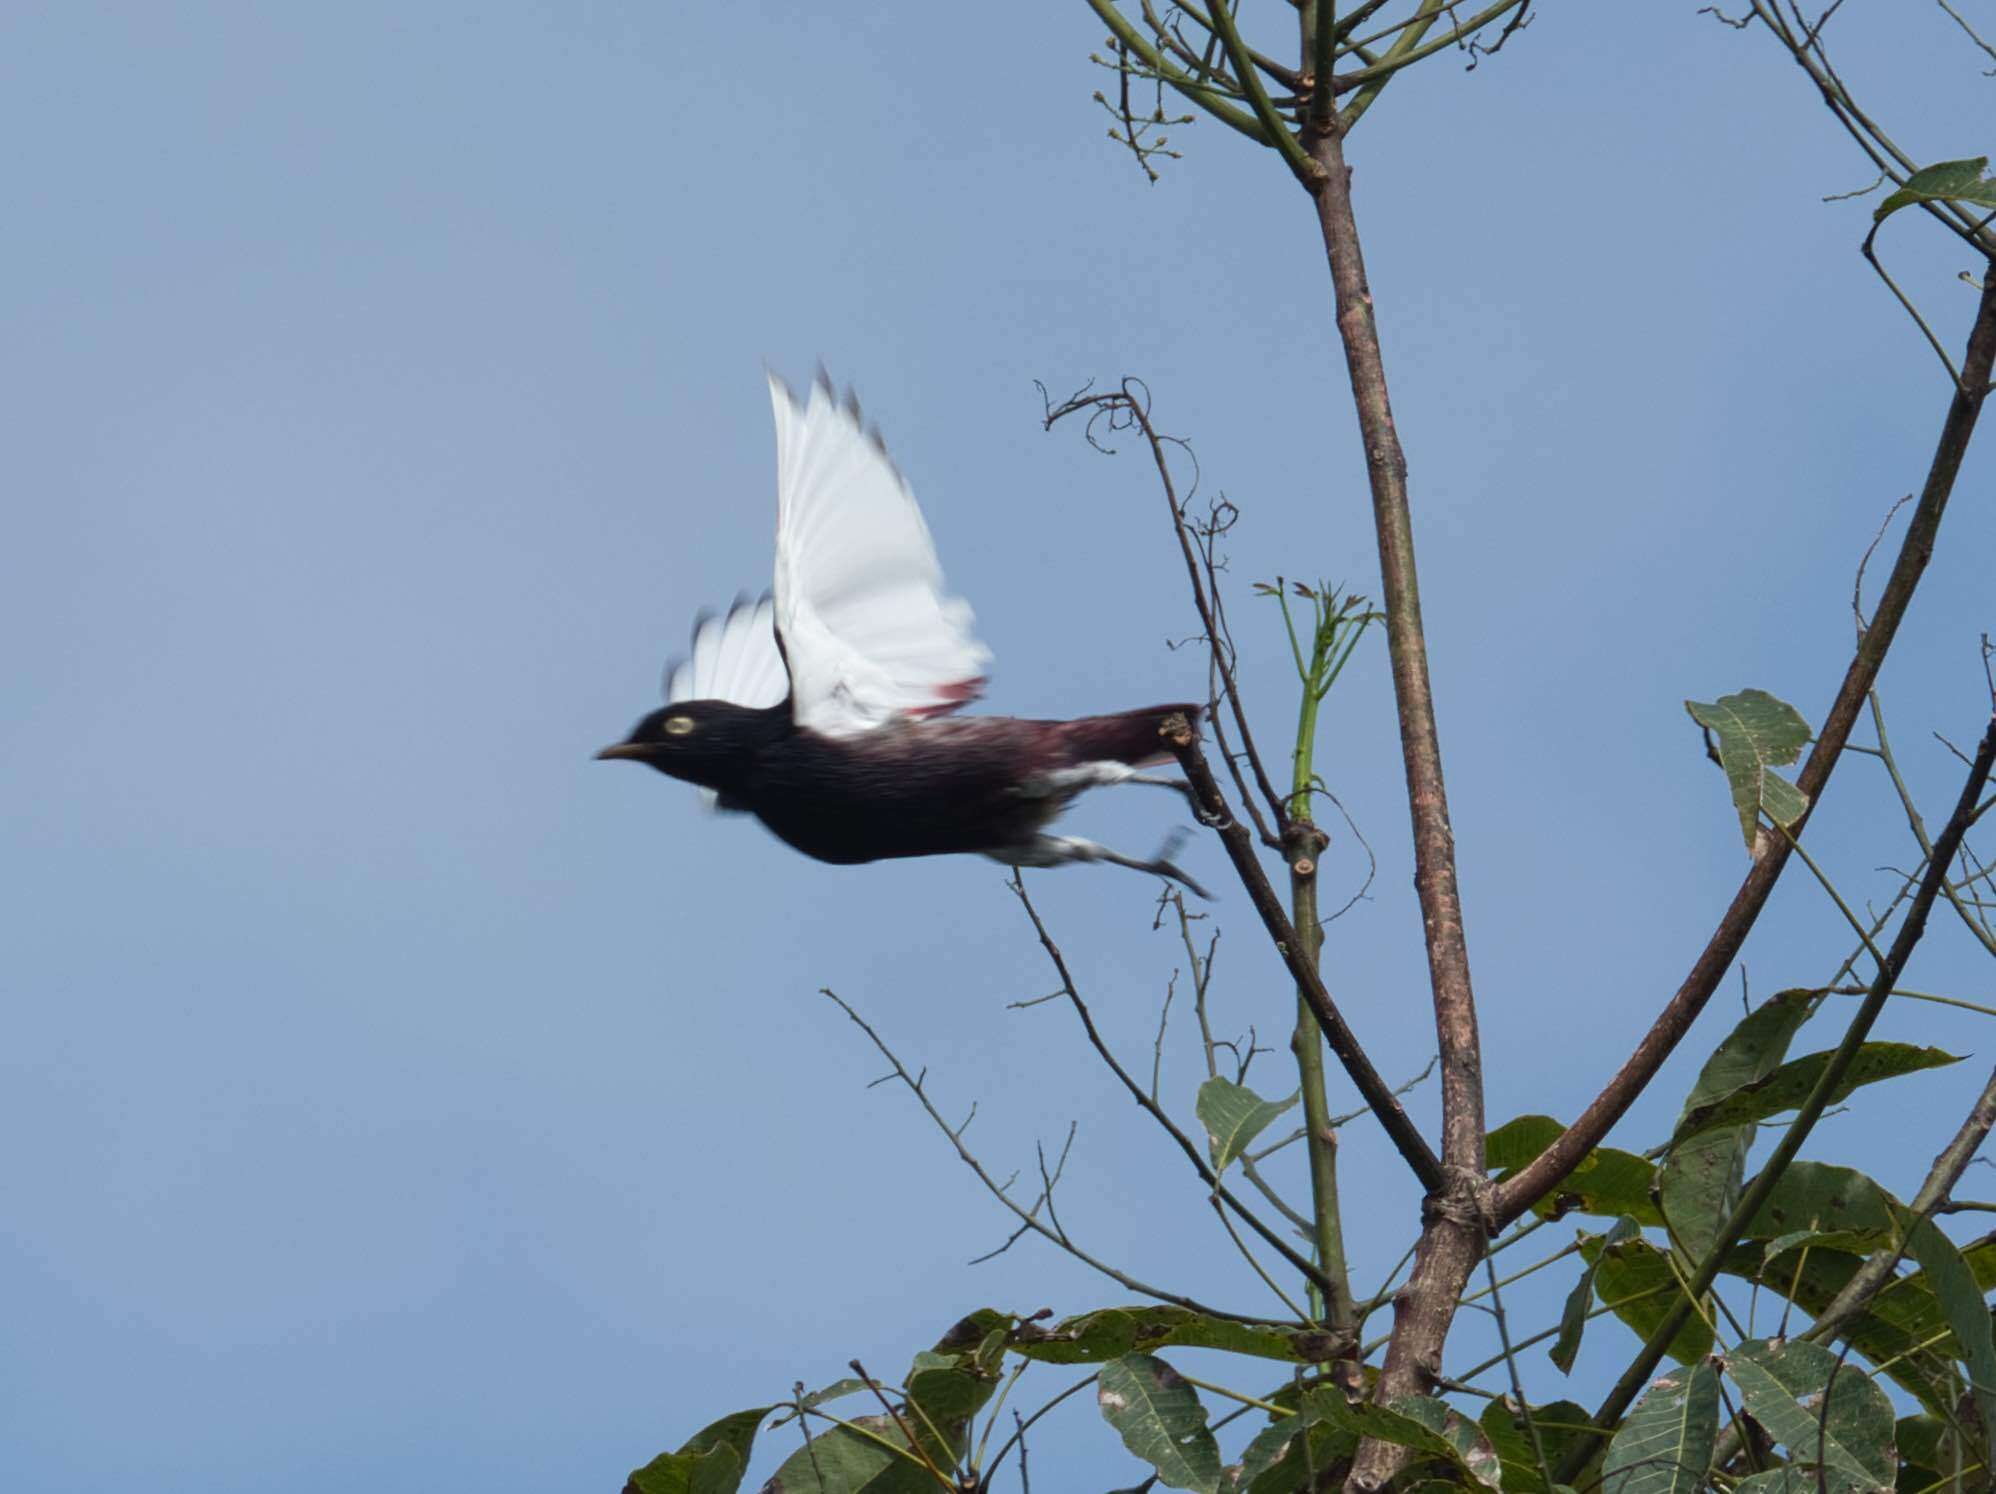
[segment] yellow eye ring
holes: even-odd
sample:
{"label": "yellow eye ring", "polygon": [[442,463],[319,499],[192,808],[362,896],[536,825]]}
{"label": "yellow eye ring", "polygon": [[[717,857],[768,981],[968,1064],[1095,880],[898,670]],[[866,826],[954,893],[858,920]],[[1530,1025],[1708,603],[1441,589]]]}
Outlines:
{"label": "yellow eye ring", "polygon": [[683,715],[676,715],[667,718],[664,723],[664,729],[667,734],[673,736],[683,736],[689,734],[694,730],[695,724],[691,717]]}

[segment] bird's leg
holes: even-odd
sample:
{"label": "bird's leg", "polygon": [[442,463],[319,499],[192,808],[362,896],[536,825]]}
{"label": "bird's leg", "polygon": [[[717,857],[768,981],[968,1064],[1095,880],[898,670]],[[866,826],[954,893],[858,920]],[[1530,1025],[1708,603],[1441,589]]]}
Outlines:
{"label": "bird's leg", "polygon": [[1174,830],[1156,856],[1148,860],[1128,857],[1098,843],[1077,837],[1042,834],[1022,846],[985,853],[1001,863],[1023,867],[1050,867],[1077,862],[1107,862],[1175,880],[1205,900],[1212,900],[1212,895],[1170,859],[1184,842],[1184,832]]}
{"label": "bird's leg", "polygon": [[1208,814],[1189,782],[1182,778],[1147,775],[1120,761],[1102,760],[1056,770],[1022,784],[1017,791],[1032,797],[1069,799],[1090,788],[1132,783],[1166,788],[1183,796],[1196,820],[1209,829],[1225,822]]}
{"label": "bird's leg", "polygon": [[1183,778],[1160,777],[1141,774],[1134,774],[1123,781],[1165,788],[1181,794],[1186,800],[1194,817],[1203,827],[1212,828],[1224,823],[1224,818],[1211,815],[1204,808],[1191,784]]}

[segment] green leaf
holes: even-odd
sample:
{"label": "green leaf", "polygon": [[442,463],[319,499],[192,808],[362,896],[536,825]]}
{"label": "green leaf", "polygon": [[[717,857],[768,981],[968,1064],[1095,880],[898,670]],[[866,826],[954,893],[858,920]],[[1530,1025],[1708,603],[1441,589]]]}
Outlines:
{"label": "green leaf", "polygon": [[[1923,1271],[1891,1281],[1843,1331],[1842,1336],[1872,1364],[1885,1366],[1885,1373],[1936,1415],[1954,1416],[1959,1387],[1955,1359],[1961,1354]],[[1745,1243],[1730,1249],[1721,1266],[1727,1274],[1750,1280],[1818,1315],[1852,1278],[1871,1249],[1892,1248],[1895,1239],[1887,1232],[1868,1238],[1855,1234],[1819,1236],[1805,1253],[1796,1252],[1767,1267],[1760,1247]],[[1996,1235],[1975,1243],[1960,1253],[1981,1291],[1996,1285]]]}
{"label": "green leaf", "polygon": [[1810,1230],[1796,1230],[1778,1236],[1767,1242],[1762,1253],[1763,1268],[1782,1255],[1805,1246],[1811,1246],[1827,1241],[1843,1241],[1846,1237],[1836,1236],[1826,1232]]}
{"label": "green leaf", "polygon": [[1897,1465],[1892,1408],[1883,1391],[1860,1369],[1824,1347],[1801,1340],[1788,1340],[1776,1346],[1762,1339],[1746,1342],[1723,1357],[1727,1372],[1739,1387],[1747,1409],[1796,1464],[1820,1470],[1831,1494],[1863,1494],[1892,1488]]}
{"label": "green leaf", "polygon": [[[1711,1102],[1687,1109],[1672,1140],[1673,1146],[1703,1132],[1743,1124],[1798,1108],[1814,1089],[1835,1054],[1832,1049],[1791,1060],[1764,1077],[1747,1083]],[[1864,1042],[1828,1098],[1834,1104],[1864,1085],[1959,1062],[1962,1058],[1939,1049],[1896,1042]]]}
{"label": "green leaf", "polygon": [[1704,1487],[1716,1439],[1719,1416],[1719,1378],[1709,1363],[1701,1362],[1669,1373],[1654,1381],[1615,1435],[1602,1465],[1602,1494],[1693,1494]]}
{"label": "green leaf", "polygon": [[1770,1074],[1784,1058],[1795,1033],[1813,1012],[1818,995],[1808,989],[1789,989],[1777,993],[1745,1015],[1707,1059],[1686,1100],[1686,1110],[1705,1104]]}
{"label": "green leaf", "polygon": [[1528,1114],[1519,1116],[1488,1132],[1486,1139],[1486,1161],[1489,1168],[1503,1176],[1508,1176],[1522,1169],[1546,1150],[1566,1129],[1559,1121],[1547,1115]]}
{"label": "green leaf", "polygon": [[1299,1414],[1278,1419],[1256,1436],[1245,1449],[1239,1469],[1230,1487],[1244,1494],[1288,1494],[1317,1486],[1315,1477],[1348,1460],[1357,1447],[1359,1435],[1341,1421],[1327,1421],[1315,1396],[1303,1397]]}
{"label": "green leaf", "polygon": [[1880,1244],[1893,1240],[1896,1227],[1895,1205],[1888,1194],[1863,1173],[1830,1164],[1801,1161],[1790,1163],[1745,1231],[1748,1238],[1769,1239],[1798,1230],[1847,1232]]}
{"label": "green leaf", "polygon": [[[1924,1490],[1939,1484],[1959,1467],[1964,1469],[1983,1461],[1979,1448],[1963,1437],[1942,1417],[1930,1414],[1903,1417],[1896,1423],[1895,1440],[1902,1463],[1898,1487],[1907,1490]],[[1987,1488],[1985,1472],[1981,1481],[1970,1475],[1970,1487],[1979,1482]]]}
{"label": "green leaf", "polygon": [[[1588,1310],[1592,1307],[1599,1260],[1598,1253],[1595,1259],[1585,1263],[1581,1277],[1566,1301],[1562,1313],[1558,1337],[1547,1353],[1561,1372],[1569,1375],[1585,1329]],[[1640,1231],[1636,1220],[1624,1215],[1601,1238],[1603,1246],[1613,1246],[1638,1236]]]}
{"label": "green leaf", "polygon": [[1103,1416],[1118,1432],[1128,1450],[1156,1469],[1160,1481],[1171,1487],[1215,1494],[1221,1468],[1219,1450],[1207,1423],[1207,1413],[1192,1388],[1165,1362],[1149,1355],[1131,1354],[1105,1363],[1100,1372],[1097,1397]]}
{"label": "green leaf", "polygon": [[1334,1345],[1329,1333],[1215,1318],[1175,1305],[1143,1305],[1101,1309],[1067,1318],[1041,1334],[1021,1335],[1012,1345],[1012,1351],[1035,1361],[1062,1364],[1099,1363],[1126,1355],[1169,1347],[1207,1348],[1292,1363],[1318,1363],[1328,1357]]}
{"label": "green leaf", "polygon": [[1794,763],[1813,734],[1805,719],[1791,706],[1764,691],[1748,689],[1709,703],[1686,700],[1685,707],[1695,721],[1716,737],[1719,759],[1728,779],[1747,847],[1751,852],[1761,811],[1779,825],[1792,826],[1807,809],[1807,799],[1794,785],[1769,770]]}
{"label": "green leaf", "polygon": [[[1665,1317],[1684,1296],[1682,1285],[1669,1257],[1641,1238],[1633,1238],[1609,1245],[1602,1239],[1583,1240],[1582,1257],[1597,1268],[1595,1287],[1601,1302],[1645,1341],[1660,1328]],[[1668,1345],[1669,1356],[1687,1365],[1704,1359],[1712,1350],[1713,1332],[1704,1314],[1694,1310],[1685,1320]]]}
{"label": "green leaf", "polygon": [[1693,1266],[1712,1248],[1741,1196],[1745,1161],[1755,1132],[1751,1125],[1710,1131],[1674,1145],[1658,1172],[1659,1199],[1678,1260]]}
{"label": "green leaf", "polygon": [[[1680,1259],[1702,1259],[1740,1197],[1744,1167],[1755,1133],[1751,1125],[1725,1129],[1676,1146],[1659,1169],[1658,1184],[1661,1206]],[[1815,1008],[1816,994],[1805,990],[1783,990],[1743,1016],[1708,1058],[1684,1103],[1687,1115],[1764,1078],[1779,1066],[1795,1033]]]}
{"label": "green leaf", "polygon": [[1270,1124],[1299,1102],[1300,1090],[1283,1101],[1266,1101],[1250,1089],[1215,1075],[1200,1086],[1195,1105],[1197,1115],[1207,1132],[1214,1171],[1220,1173],[1247,1151],[1256,1137]]}
{"label": "green leaf", "polygon": [[1913,1220],[1910,1214],[1909,1253],[1919,1262],[1921,1272],[1961,1350],[1985,1440],[1996,1437],[1996,1340],[1992,1340],[1991,1314],[1980,1283],[1956,1246],[1928,1219]]}
{"label": "green leaf", "polygon": [[1814,1494],[1818,1486],[1818,1478],[1815,1472],[1791,1465],[1781,1465],[1749,1476],[1734,1486],[1734,1494]]}
{"label": "green leaf", "polygon": [[952,1466],[960,1460],[970,1419],[990,1400],[998,1385],[997,1375],[977,1369],[973,1355],[961,1356],[961,1360],[934,1355],[919,1354],[906,1382],[907,1398],[904,1414],[917,1440],[933,1462],[942,1467]]}
{"label": "green leaf", "polygon": [[[1420,1396],[1404,1397],[1385,1407],[1367,1401],[1349,1402],[1340,1389],[1313,1385],[1295,1400],[1301,1416],[1339,1429],[1355,1441],[1368,1437],[1411,1449],[1422,1462],[1444,1461],[1455,1472],[1457,1488],[1466,1480],[1493,1490],[1500,1488],[1498,1456],[1480,1429],[1442,1401]],[[1278,1405],[1291,1398],[1294,1392],[1276,1395]]]}
{"label": "green leaf", "polygon": [[[1655,1179],[1655,1166],[1636,1154],[1602,1146],[1587,1153],[1534,1210],[1545,1218],[1573,1211],[1612,1218],[1628,1215],[1647,1225],[1662,1225],[1662,1216],[1650,1195]],[[1546,1150],[1565,1128],[1552,1117],[1537,1115],[1520,1116],[1489,1133],[1486,1139],[1486,1162],[1503,1179],[1512,1176]]]}
{"label": "green leaf", "polygon": [[1893,213],[1907,206],[1933,201],[1957,201],[1988,209],[1996,209],[1996,180],[1985,180],[1982,175],[1988,163],[1987,156],[1938,163],[1921,169],[1908,178],[1905,184],[1883,201],[1874,212],[1874,223],[1881,223]]}
{"label": "green leaf", "polygon": [[890,1417],[880,1415],[854,1419],[815,1436],[783,1462],[760,1494],[935,1494],[936,1480],[909,1450],[908,1441]]}
{"label": "green leaf", "polygon": [[714,1422],[696,1434],[676,1452],[665,1453],[631,1473],[625,1494],[733,1494],[741,1482],[758,1428],[774,1407],[761,1407],[739,1411]]}
{"label": "green leaf", "polygon": [[[1508,1494],[1547,1494],[1547,1485],[1530,1437],[1509,1396],[1489,1401],[1477,1421],[1499,1458],[1502,1487]],[[1532,1407],[1532,1417],[1547,1464],[1556,1468],[1591,1417],[1589,1411],[1572,1401],[1562,1400]]]}
{"label": "green leaf", "polygon": [[1409,1396],[1394,1400],[1387,1409],[1420,1424],[1445,1444],[1444,1456],[1459,1470],[1488,1489],[1501,1488],[1500,1459],[1478,1425],[1441,1400],[1422,1396]]}

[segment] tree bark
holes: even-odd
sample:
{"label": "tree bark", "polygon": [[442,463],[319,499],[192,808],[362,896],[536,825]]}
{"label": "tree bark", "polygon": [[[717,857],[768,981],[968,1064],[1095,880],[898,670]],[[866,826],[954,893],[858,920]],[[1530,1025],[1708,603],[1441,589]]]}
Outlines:
{"label": "tree bark", "polygon": [[[1483,1089],[1477,1023],[1421,613],[1404,454],[1397,435],[1350,193],[1350,175],[1336,124],[1312,132],[1307,149],[1321,172],[1313,192],[1334,289],[1336,316],[1364,447],[1379,550],[1387,631],[1415,852],[1415,883],[1423,917],[1442,1077],[1442,1186],[1429,1195],[1411,1278],[1396,1297],[1394,1329],[1376,1390],[1379,1401],[1432,1390],[1460,1294],[1486,1246],[1489,1193],[1485,1167]],[[1380,1489],[1404,1460],[1404,1450],[1372,1441],[1360,1447],[1347,1487],[1361,1492]]]}

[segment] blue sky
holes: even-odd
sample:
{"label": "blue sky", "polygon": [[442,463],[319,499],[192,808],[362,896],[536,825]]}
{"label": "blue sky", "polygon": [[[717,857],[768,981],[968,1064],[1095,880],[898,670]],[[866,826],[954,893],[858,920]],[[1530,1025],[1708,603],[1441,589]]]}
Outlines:
{"label": "blue sky", "polygon": [[[1060,1008],[1006,1009],[1052,983],[998,867],[972,860],[829,869],[593,751],[645,710],[695,611],[767,580],[773,452],[761,370],[830,366],[876,413],[998,660],[988,710],[1059,717],[1179,698],[1200,686],[1171,538],[1143,463],[1039,431],[1039,394],[1134,372],[1244,516],[1232,552],[1250,683],[1270,742],[1288,730],[1285,645],[1244,585],[1283,572],[1377,587],[1365,492],[1309,207],[1274,160],[1202,122],[1154,187],[1105,138],[1085,7],[1044,6],[1005,29],[960,6],[576,5],[66,5],[0,15],[0,110],[11,212],[0,246],[0,397],[8,411],[8,542],[0,549],[8,1041],[1,1046],[0,1481],[53,1494],[131,1480],[202,1491],[601,1487],[718,1414],[840,1375],[853,1355],[890,1370],[974,1306],[1076,1311],[1123,1295],[1029,1243],[973,1269],[1007,1225],[818,988],[853,1000],[929,1079],[1002,1176],[1079,1122],[1063,1217],[1101,1255],[1249,1311],[1270,1306],[1218,1233],[1181,1161],[1107,1084]],[[1858,258],[1868,172],[1767,39],[1720,29],[1682,6],[1554,8],[1474,73],[1446,58],[1392,88],[1352,144],[1359,208],[1412,485],[1493,1117],[1578,1111],[1673,988],[1744,865],[1736,824],[1680,703],[1755,684],[1820,717],[1848,654],[1850,572],[1890,502],[1920,482],[1945,398],[1931,355]],[[1328,979],[1389,1077],[1417,1072],[1432,1050],[1384,653],[1368,645],[1328,709],[1321,763],[1380,855],[1373,896],[1333,930]],[[1986,449],[1974,456],[1885,688],[1909,777],[1932,806],[1952,802],[1959,770],[1927,733],[1975,734],[1996,527]],[[1096,868],[1035,876],[1034,892],[1112,1039],[1141,1060],[1178,955],[1137,876]],[[1981,153],[1990,84],[1938,13],[1843,18],[1861,92],[1922,160]],[[1826,1123],[1809,1149],[1909,1188],[1984,1078],[1979,1060]],[[1878,897],[1909,842],[1872,764],[1848,764],[1810,836],[1851,895]],[[1414,1194],[1376,1131],[1348,1131],[1344,1188],[1360,1280],[1380,1277],[1407,1240]],[[1796,873],[1747,952],[1755,992],[1822,979],[1846,948],[1835,910]],[[1216,999],[1231,1031],[1284,1032],[1290,1001],[1239,892],[1224,892]],[[1910,220],[1887,234],[1894,265],[1953,346],[1971,309],[1963,256]],[[1084,802],[1075,831],[1148,850],[1171,811],[1145,792]],[[1652,1142],[1727,1020],[1713,1013],[1617,1139]],[[1130,1468],[1086,1407],[1045,1441],[1082,1486]],[[1988,1000],[1990,974],[1943,925],[1913,983]],[[1973,1017],[1891,1011],[1886,1034],[1984,1054]],[[1186,1123],[1200,1072],[1189,1031],[1174,1025],[1164,1091]],[[1624,1347],[1598,1331],[1568,1387],[1591,1399]],[[1543,1315],[1571,1283],[1558,1269],[1515,1310]],[[1327,875],[1349,887],[1363,860],[1341,839]],[[1224,887],[1217,848],[1197,844],[1190,869]]]}

